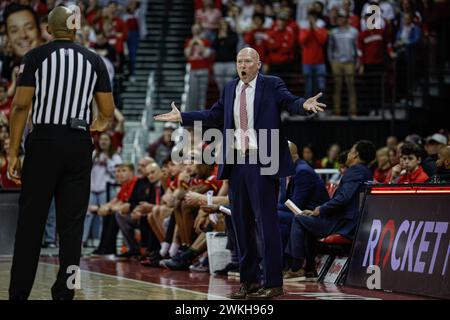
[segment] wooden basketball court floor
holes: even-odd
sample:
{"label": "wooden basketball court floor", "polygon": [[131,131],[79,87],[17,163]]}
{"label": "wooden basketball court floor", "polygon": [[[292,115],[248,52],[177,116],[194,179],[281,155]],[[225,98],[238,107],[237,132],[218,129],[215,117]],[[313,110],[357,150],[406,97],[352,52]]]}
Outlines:
{"label": "wooden basketball court floor", "polygon": [[[173,271],[161,268],[150,268],[141,266],[138,261],[121,261],[111,256],[106,257],[83,257],[81,261],[81,289],[76,291],[75,300],[222,300],[227,299],[231,292],[240,288],[239,279],[225,276],[212,276],[207,273],[197,273],[185,271]],[[284,285],[285,295],[279,299],[292,299],[297,300],[308,299],[331,300],[413,300],[426,299],[425,297],[393,293],[319,283],[310,283],[296,283]],[[41,257],[33,289],[29,299],[40,300],[50,299],[50,288],[55,278],[58,268],[56,257]],[[9,276],[11,264],[11,257],[0,257],[0,300],[8,299]]]}

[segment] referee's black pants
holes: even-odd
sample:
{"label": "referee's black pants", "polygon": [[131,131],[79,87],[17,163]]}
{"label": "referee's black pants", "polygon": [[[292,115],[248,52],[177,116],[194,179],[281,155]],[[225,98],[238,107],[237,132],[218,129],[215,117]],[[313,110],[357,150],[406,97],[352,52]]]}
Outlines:
{"label": "referee's black pants", "polygon": [[19,203],[19,214],[16,234],[9,292],[10,299],[27,299],[33,286],[40,253],[40,247],[52,197],[55,196],[57,230],[59,237],[59,260],[60,268],[55,282],[51,290],[53,299],[72,299],[74,295],[73,286],[67,286],[67,282],[74,283],[74,271],[67,273],[70,266],[79,266],[81,253],[83,228],[89,200],[93,145],[89,132],[76,130],[61,126],[38,126],[28,136],[25,143],[25,156],[22,173],[22,188]]}

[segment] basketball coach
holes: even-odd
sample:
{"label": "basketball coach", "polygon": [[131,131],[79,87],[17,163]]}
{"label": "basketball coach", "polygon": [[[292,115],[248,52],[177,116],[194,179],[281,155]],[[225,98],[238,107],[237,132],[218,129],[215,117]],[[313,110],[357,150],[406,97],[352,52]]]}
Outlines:
{"label": "basketball coach", "polygon": [[[57,6],[48,15],[48,31],[55,39],[47,44],[29,51],[24,57],[20,66],[17,87],[13,103],[10,128],[11,144],[8,160],[9,165],[8,172],[13,179],[21,181],[22,187],[19,202],[19,214],[16,234],[9,292],[9,299],[14,300],[28,300],[34,281],[40,253],[40,245],[52,197],[55,196],[56,206],[57,230],[59,237],[59,256],[60,268],[51,290],[53,300],[71,300],[74,296],[74,286],[70,281],[72,275],[79,272],[83,226],[89,199],[93,144],[89,131],[104,131],[112,118],[115,108],[111,90],[111,86],[106,68],[101,58],[87,49],[74,43],[77,25],[71,21],[76,13],[64,6]],[[25,140],[25,156],[22,171],[18,157],[21,139],[31,108],[32,130]],[[97,118],[91,121],[91,104],[94,96],[99,110]]]}
{"label": "basketball coach", "polygon": [[[225,87],[220,98],[209,110],[181,113],[172,102],[172,112],[156,116],[154,120],[180,122],[186,126],[192,126],[195,121],[202,121],[203,126],[237,131],[236,143],[232,151],[226,149],[230,144],[224,134],[223,151],[227,158],[230,151],[234,153],[233,163],[219,164],[219,179],[229,179],[230,188],[229,194],[232,211],[232,220],[236,232],[240,265],[240,274],[241,288],[230,296],[234,299],[269,299],[283,294],[282,265],[282,247],[277,215],[277,202],[279,187],[279,178],[293,175],[295,171],[286,140],[282,135],[280,114],[282,110],[301,115],[322,111],[325,105],[316,101],[322,93],[306,100],[290,93],[280,78],[259,73],[261,65],[258,53],[253,48],[244,48],[237,55],[237,70],[239,77],[229,82]],[[274,130],[279,130],[279,152],[276,156],[280,169],[274,174],[264,176],[261,172],[263,164],[258,154],[256,164],[248,159],[258,152],[261,142],[254,133],[267,128],[269,139]],[[260,272],[259,261],[262,257],[262,273]],[[256,238],[260,242],[259,255]],[[241,131],[249,134],[240,135]]]}

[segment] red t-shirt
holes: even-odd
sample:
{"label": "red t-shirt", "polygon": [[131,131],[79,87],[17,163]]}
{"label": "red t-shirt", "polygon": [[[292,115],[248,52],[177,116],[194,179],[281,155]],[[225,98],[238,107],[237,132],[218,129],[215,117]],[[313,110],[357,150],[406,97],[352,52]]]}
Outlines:
{"label": "red t-shirt", "polygon": [[424,183],[429,177],[423,170],[422,166],[419,165],[417,169],[413,172],[404,174],[405,175],[400,176],[397,182],[398,184],[413,183]]}
{"label": "red t-shirt", "polygon": [[267,29],[261,28],[262,29],[258,29],[250,31],[244,34],[244,41],[251,47],[255,49],[258,53],[262,62],[265,63],[267,62],[267,46],[266,42],[268,39]]}
{"label": "red t-shirt", "polygon": [[272,64],[282,64],[289,63],[293,62],[294,52],[294,46],[295,42],[294,33],[292,29],[288,28],[281,30],[276,27],[272,28],[268,33],[269,38],[267,42],[268,50],[268,62]]}
{"label": "red t-shirt", "polygon": [[314,30],[302,28],[299,34],[299,41],[302,51],[302,64],[323,64],[325,60],[324,57],[324,46],[327,40],[328,34],[326,28],[318,28]]}
{"label": "red t-shirt", "polygon": [[130,198],[136,183],[138,179],[137,177],[132,177],[134,178],[130,181],[122,184],[120,189],[116,197],[119,200],[123,202],[127,202]]}
{"label": "red t-shirt", "polygon": [[371,30],[367,29],[359,33],[358,40],[358,49],[361,55],[361,62],[364,64],[383,64],[385,59],[385,53],[390,49],[386,40],[386,29],[375,29]]}
{"label": "red t-shirt", "polygon": [[391,168],[390,168],[383,170],[379,168],[376,168],[373,175],[374,180],[375,180],[380,183],[389,183],[389,181],[387,179],[391,171]]}
{"label": "red t-shirt", "polygon": [[[204,69],[208,69],[210,65],[211,61],[209,57],[203,57],[201,54],[201,50],[200,46],[196,44],[197,45],[194,45],[191,51],[191,55],[188,57],[187,61],[190,65],[192,70]],[[201,39],[202,42],[204,47],[209,48],[210,48],[210,42],[206,39]],[[192,41],[192,38],[190,38],[185,41],[184,48],[186,49],[191,41]]]}
{"label": "red t-shirt", "polygon": [[[127,28],[125,22],[121,19],[117,17],[115,17],[111,20],[113,20],[113,30],[115,31],[108,35],[107,36],[109,44],[113,46],[118,54],[120,54],[124,53],[124,43],[127,39],[128,37],[128,33]],[[100,28],[103,29],[103,27],[104,21],[102,17],[99,22]]]}

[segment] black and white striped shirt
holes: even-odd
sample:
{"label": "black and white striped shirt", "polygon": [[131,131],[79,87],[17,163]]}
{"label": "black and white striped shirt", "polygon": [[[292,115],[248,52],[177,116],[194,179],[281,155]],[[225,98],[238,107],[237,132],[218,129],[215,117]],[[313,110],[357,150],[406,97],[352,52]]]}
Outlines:
{"label": "black and white striped shirt", "polygon": [[19,70],[19,75],[17,86],[28,86],[35,87],[32,109],[32,124],[66,125],[70,123],[70,119],[75,118],[81,119],[91,123],[91,103],[96,92],[111,92],[111,85],[106,67],[100,56],[90,50],[70,41],[56,40],[32,50],[25,55]]}

